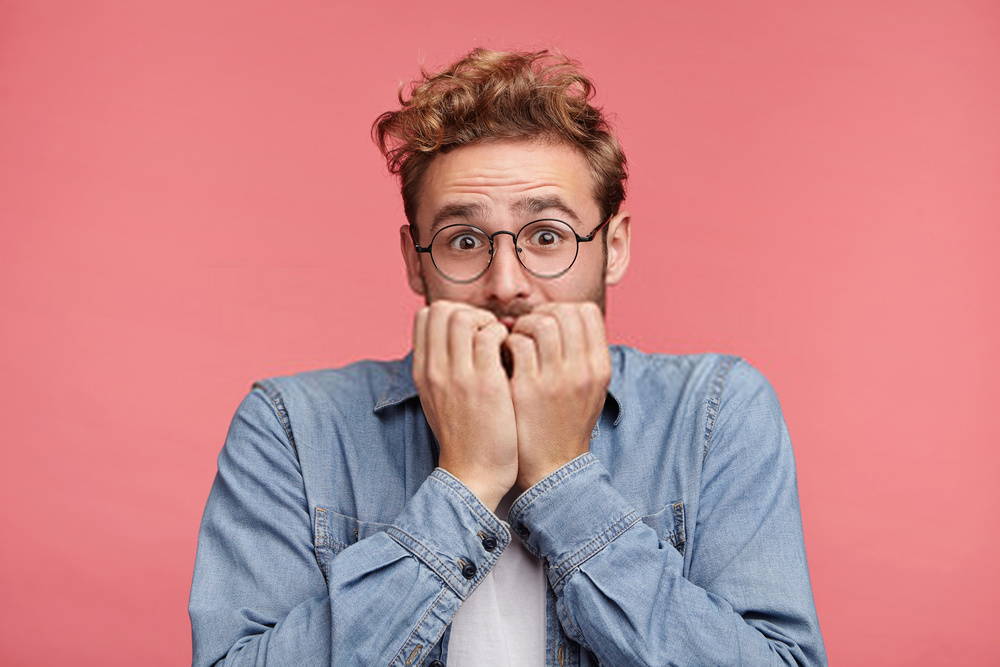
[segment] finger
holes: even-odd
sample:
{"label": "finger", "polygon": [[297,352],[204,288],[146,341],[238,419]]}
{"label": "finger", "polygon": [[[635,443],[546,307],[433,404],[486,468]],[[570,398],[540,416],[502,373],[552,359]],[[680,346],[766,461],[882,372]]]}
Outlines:
{"label": "finger", "polygon": [[429,314],[426,333],[426,370],[429,374],[432,370],[440,370],[443,374],[449,371],[448,328],[449,317],[453,309],[457,307],[458,303],[442,299],[432,302],[429,308]]}
{"label": "finger", "polygon": [[603,314],[599,306],[594,302],[586,302],[580,311],[588,341],[588,350],[591,366],[595,373],[610,376],[611,368],[610,356],[606,336]]}
{"label": "finger", "polygon": [[538,375],[539,368],[535,341],[528,335],[517,333],[510,333],[503,344],[510,350],[513,361],[513,372],[512,381],[527,377],[534,377]]}
{"label": "finger", "polygon": [[516,321],[512,331],[526,335],[534,341],[537,349],[536,355],[538,371],[544,373],[548,369],[556,369],[561,365],[563,357],[561,346],[561,337],[559,321],[550,313],[542,312],[536,314],[533,310],[532,313],[522,316]]}
{"label": "finger", "polygon": [[426,362],[426,328],[429,312],[429,307],[425,306],[417,311],[414,317],[413,324],[413,347],[412,374],[415,381],[424,377]]}
{"label": "finger", "polygon": [[473,352],[473,339],[475,334],[480,328],[495,322],[503,327],[494,314],[489,311],[465,305],[454,309],[449,316],[448,331],[448,346],[450,358],[450,366],[453,371],[459,370],[464,373],[470,374],[474,371]]}
{"label": "finger", "polygon": [[473,350],[474,366],[477,373],[485,373],[503,371],[499,349],[508,335],[507,326],[496,320],[476,330],[473,336]]}
{"label": "finger", "polygon": [[574,364],[589,364],[588,351],[588,340],[580,308],[582,304],[564,302],[553,307],[551,312],[559,320],[563,350],[564,360],[570,361]]}

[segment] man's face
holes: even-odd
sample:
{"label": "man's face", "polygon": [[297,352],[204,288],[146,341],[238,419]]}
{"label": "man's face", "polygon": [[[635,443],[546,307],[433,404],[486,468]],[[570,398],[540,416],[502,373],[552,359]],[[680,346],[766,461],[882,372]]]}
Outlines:
{"label": "man's face", "polygon": [[[541,218],[556,218],[564,221],[585,237],[603,221],[593,193],[592,175],[584,157],[569,145],[520,140],[501,140],[467,145],[436,156],[425,173],[417,214],[418,242],[426,247],[437,230],[447,225],[459,223],[477,226],[489,235],[502,229],[516,234],[525,223]],[[556,278],[540,278],[527,271],[516,256],[512,236],[504,234],[494,237],[495,252],[488,271],[471,283],[455,283],[437,272],[428,253],[416,253],[406,224],[400,228],[400,241],[412,290],[424,296],[427,304],[439,299],[459,301],[489,310],[510,328],[516,318],[540,304],[552,301],[594,301],[605,311],[605,285],[618,283],[628,263],[628,214],[620,211],[608,225],[608,253],[604,253],[602,233],[598,231],[592,242],[580,243],[576,260],[568,271]],[[442,208],[456,204],[479,205],[479,213],[469,209],[466,216],[439,218]],[[546,199],[563,204],[569,211],[552,206],[535,210],[522,204],[529,199]]]}

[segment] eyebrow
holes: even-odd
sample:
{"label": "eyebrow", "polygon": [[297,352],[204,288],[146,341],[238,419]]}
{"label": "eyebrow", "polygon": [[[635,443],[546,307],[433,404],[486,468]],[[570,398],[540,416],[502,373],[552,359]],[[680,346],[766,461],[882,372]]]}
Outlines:
{"label": "eyebrow", "polygon": [[[549,195],[525,197],[515,201],[509,209],[516,215],[529,214],[536,214],[546,210],[557,210],[569,218],[578,225],[581,224],[579,217],[573,209],[558,195]],[[453,218],[463,218],[467,220],[475,218],[486,218],[487,208],[482,202],[457,202],[446,204],[437,211],[433,218],[430,232],[431,236],[442,223]]]}

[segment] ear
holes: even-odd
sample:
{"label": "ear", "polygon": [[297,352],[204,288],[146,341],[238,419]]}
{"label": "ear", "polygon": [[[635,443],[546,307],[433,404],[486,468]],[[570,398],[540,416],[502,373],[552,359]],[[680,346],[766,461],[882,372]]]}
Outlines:
{"label": "ear", "polygon": [[622,279],[629,263],[630,233],[630,220],[629,213],[621,210],[609,223],[607,241],[608,262],[605,277],[605,285],[615,285]]}
{"label": "ear", "polygon": [[399,228],[400,238],[400,249],[405,263],[408,283],[410,287],[416,294],[425,296],[424,283],[421,276],[422,270],[421,265],[420,254],[416,250],[410,232],[409,225],[405,224]]}

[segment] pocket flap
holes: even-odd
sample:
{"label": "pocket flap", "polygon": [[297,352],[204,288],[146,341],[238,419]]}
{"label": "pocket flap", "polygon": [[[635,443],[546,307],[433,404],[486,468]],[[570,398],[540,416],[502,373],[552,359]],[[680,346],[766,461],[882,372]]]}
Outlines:
{"label": "pocket flap", "polygon": [[665,504],[660,510],[642,517],[644,522],[656,531],[661,541],[668,541],[683,555],[686,538],[684,501],[679,500]]}
{"label": "pocket flap", "polygon": [[389,524],[361,520],[325,507],[316,506],[315,510],[314,543],[317,548],[326,548],[336,553],[359,540],[386,529]]}

